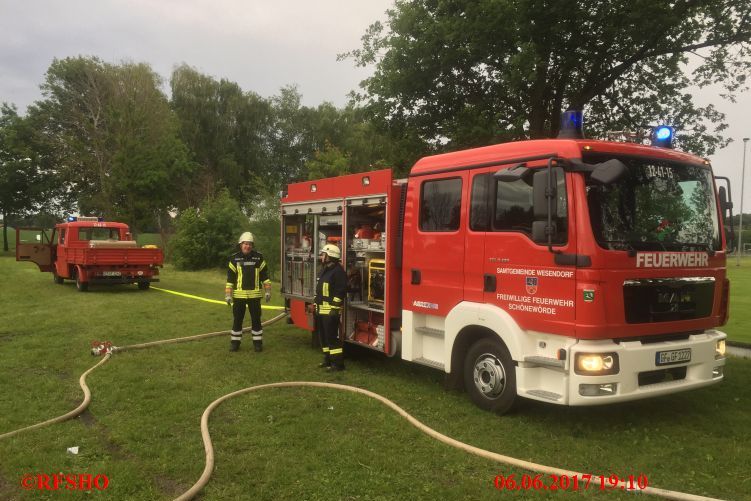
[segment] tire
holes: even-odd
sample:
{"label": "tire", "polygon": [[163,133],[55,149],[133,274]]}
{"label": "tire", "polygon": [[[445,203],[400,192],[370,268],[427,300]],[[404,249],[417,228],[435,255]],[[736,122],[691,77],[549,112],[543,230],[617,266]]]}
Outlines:
{"label": "tire", "polygon": [[78,272],[76,272],[75,275],[76,287],[79,292],[85,292],[88,290],[88,286],[89,286],[88,282],[83,282],[80,280],[80,276]]}
{"label": "tire", "polygon": [[150,282],[138,282],[138,286],[139,290],[149,290],[150,286]]}
{"label": "tire", "polygon": [[473,402],[481,408],[499,414],[503,414],[511,410],[518,401],[516,390],[515,367],[507,348],[499,341],[485,338],[478,340],[470,347],[465,358],[464,367],[464,381],[465,387]]}
{"label": "tire", "polygon": [[55,284],[62,284],[64,283],[64,279],[57,274],[57,273],[53,271],[53,280]]}

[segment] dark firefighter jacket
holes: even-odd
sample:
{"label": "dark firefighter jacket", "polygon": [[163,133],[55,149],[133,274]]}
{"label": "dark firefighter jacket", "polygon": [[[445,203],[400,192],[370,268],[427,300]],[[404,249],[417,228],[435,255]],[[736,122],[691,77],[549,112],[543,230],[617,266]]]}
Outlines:
{"label": "dark firefighter jacket", "polygon": [[335,263],[323,269],[317,280],[315,302],[317,306],[318,314],[323,315],[339,314],[344,300],[347,289],[347,279],[345,271],[339,263]]}
{"label": "dark firefighter jacket", "polygon": [[268,268],[262,255],[253,249],[248,255],[238,252],[234,254],[229,258],[227,274],[227,282],[226,287],[231,287],[233,290],[233,297],[238,299],[261,298],[263,295],[262,284],[270,283],[268,275]]}

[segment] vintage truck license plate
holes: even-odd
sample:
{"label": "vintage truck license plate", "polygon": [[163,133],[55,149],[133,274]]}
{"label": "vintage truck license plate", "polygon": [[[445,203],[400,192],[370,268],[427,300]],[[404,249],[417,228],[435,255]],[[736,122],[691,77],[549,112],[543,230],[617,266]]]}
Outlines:
{"label": "vintage truck license plate", "polygon": [[117,277],[121,276],[121,272],[119,271],[103,271],[102,274],[103,276],[112,277]]}
{"label": "vintage truck license plate", "polygon": [[679,350],[661,351],[656,353],[656,358],[655,362],[657,366],[668,365],[687,362],[691,361],[691,349],[683,349]]}

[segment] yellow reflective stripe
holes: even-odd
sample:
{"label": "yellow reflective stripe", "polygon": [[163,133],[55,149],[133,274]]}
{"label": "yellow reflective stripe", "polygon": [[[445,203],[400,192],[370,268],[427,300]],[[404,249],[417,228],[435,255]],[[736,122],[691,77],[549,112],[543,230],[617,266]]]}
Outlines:
{"label": "yellow reflective stripe", "polygon": [[332,349],[329,351],[330,355],[335,355],[343,353],[343,349],[342,348],[338,348],[336,349]]}
{"label": "yellow reflective stripe", "polygon": [[270,285],[271,284],[271,280],[269,279],[266,280],[262,283]]}
{"label": "yellow reflective stripe", "polygon": [[262,298],[262,293],[257,290],[246,290],[244,291],[236,291],[232,294],[234,298],[243,299]]}
{"label": "yellow reflective stripe", "polygon": [[229,267],[233,272],[237,273],[237,269],[233,263],[231,262],[229,262]]}
{"label": "yellow reflective stripe", "polygon": [[237,291],[241,291],[243,290],[242,286],[243,280],[243,267],[241,264],[237,269],[238,276],[237,283]]}
{"label": "yellow reflective stripe", "polygon": [[259,286],[260,276],[260,271],[257,267],[255,270],[255,278],[254,285],[256,290],[260,290],[260,284]]}
{"label": "yellow reflective stripe", "polygon": [[234,284],[227,282],[225,286],[225,288],[234,288]]}
{"label": "yellow reflective stripe", "polygon": [[263,262],[262,260],[261,266],[260,264],[259,270],[262,270],[265,266],[266,268],[266,264],[265,259]]}
{"label": "yellow reflective stripe", "polygon": [[325,296],[329,296],[329,284],[326,282],[325,281],[322,285],[322,295]]}
{"label": "yellow reflective stripe", "polygon": [[334,302],[332,303],[342,303],[343,300],[341,298],[335,297],[334,297],[332,301]]}
{"label": "yellow reflective stripe", "polygon": [[329,353],[329,348],[327,347],[323,347],[323,352],[325,353]]}

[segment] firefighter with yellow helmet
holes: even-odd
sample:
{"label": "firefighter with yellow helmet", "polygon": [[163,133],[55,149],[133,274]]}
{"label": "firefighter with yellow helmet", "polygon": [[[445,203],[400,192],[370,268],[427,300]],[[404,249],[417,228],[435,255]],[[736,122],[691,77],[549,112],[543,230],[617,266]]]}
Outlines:
{"label": "firefighter with yellow helmet", "polygon": [[254,235],[250,232],[244,232],[239,238],[240,251],[232,255],[228,261],[227,279],[225,289],[225,300],[232,308],[234,318],[231,333],[230,351],[238,351],[242,337],[242,328],[246,307],[249,311],[251,319],[251,332],[254,349],[257,353],[262,351],[261,296],[265,296],[265,301],[269,302],[271,295],[271,282],[268,275],[268,268],[262,255],[254,250]]}
{"label": "firefighter with yellow helmet", "polygon": [[347,278],[346,273],[340,264],[341,254],[340,248],[332,244],[327,244],[321,250],[320,257],[322,268],[316,284],[315,309],[316,330],[317,330],[323,351],[324,359],[320,366],[332,371],[340,371],[344,369],[342,343],[339,337],[339,329],[340,315],[347,289]]}

